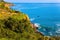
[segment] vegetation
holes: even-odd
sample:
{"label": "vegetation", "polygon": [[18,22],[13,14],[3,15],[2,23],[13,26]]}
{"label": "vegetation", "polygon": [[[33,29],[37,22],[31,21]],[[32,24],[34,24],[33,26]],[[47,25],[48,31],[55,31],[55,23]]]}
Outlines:
{"label": "vegetation", "polygon": [[[0,5],[0,40],[60,40],[60,38],[58,37],[53,37],[45,36],[38,32],[37,33],[33,27],[32,29],[31,22],[29,20],[28,16],[25,14],[21,12],[13,10],[10,9],[8,4],[4,2],[1,2]],[[6,4],[8,5],[5,5]]]}
{"label": "vegetation", "polygon": [[0,0],[0,2],[4,2],[4,0]]}

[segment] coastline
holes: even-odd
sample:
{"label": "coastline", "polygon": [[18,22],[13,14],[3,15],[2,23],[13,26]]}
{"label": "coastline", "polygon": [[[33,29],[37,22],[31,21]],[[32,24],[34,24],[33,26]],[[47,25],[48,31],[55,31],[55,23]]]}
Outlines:
{"label": "coastline", "polygon": [[[36,30],[34,30],[34,31],[39,34],[43,36],[45,36],[40,32],[38,31],[39,25],[34,23],[31,23],[31,27]],[[38,26],[37,27],[37,25],[38,25]]]}
{"label": "coastline", "polygon": [[[0,40],[5,40],[6,39],[6,40],[28,40],[29,39],[29,40],[55,40],[55,39],[57,40],[58,39],[59,40],[60,38],[59,37],[50,37],[50,36],[45,36],[45,35],[43,35],[42,33],[37,30],[39,28],[39,25],[37,23],[31,23],[30,19],[29,18],[27,14],[21,13],[22,12],[16,11],[14,10],[12,11],[12,9],[10,9],[10,7],[11,5],[9,4],[4,5],[4,7],[2,8],[3,10],[0,10],[1,13],[0,13]],[[6,7],[7,7],[7,8]],[[6,8],[6,9],[5,9]]]}

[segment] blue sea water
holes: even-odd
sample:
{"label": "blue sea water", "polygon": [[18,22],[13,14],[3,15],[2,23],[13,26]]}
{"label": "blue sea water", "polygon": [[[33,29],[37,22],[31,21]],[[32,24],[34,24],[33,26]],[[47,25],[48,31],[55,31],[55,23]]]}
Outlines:
{"label": "blue sea water", "polygon": [[14,10],[20,11],[28,15],[30,19],[31,22],[34,23],[40,24],[38,30],[40,32],[45,35],[49,36],[53,36],[60,35],[60,4],[58,3],[14,3],[15,6],[10,7]]}

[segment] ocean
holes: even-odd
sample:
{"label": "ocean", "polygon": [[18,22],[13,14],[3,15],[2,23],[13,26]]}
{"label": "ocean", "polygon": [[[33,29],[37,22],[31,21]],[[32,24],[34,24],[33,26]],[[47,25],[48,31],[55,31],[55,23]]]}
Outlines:
{"label": "ocean", "polygon": [[38,27],[38,31],[47,36],[60,36],[60,4],[58,3],[14,3],[14,6],[11,6],[11,9],[18,11],[20,11],[28,15],[30,19],[31,22],[36,24],[40,27]]}

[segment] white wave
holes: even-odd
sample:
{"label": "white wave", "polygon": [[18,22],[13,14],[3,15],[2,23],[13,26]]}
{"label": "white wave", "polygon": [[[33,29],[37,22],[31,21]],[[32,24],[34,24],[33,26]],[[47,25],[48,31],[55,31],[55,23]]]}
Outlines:
{"label": "white wave", "polygon": [[60,23],[55,24],[58,26],[60,26]]}
{"label": "white wave", "polygon": [[60,29],[59,28],[56,32],[56,33],[60,33]]}
{"label": "white wave", "polygon": [[39,26],[39,28],[37,29],[39,29],[43,28]]}
{"label": "white wave", "polygon": [[52,32],[49,32],[50,35],[53,35]]}
{"label": "white wave", "polygon": [[36,19],[34,18],[30,18],[30,21],[34,21]]}
{"label": "white wave", "polygon": [[60,33],[60,22],[59,22],[56,24],[58,28],[57,27],[56,33]]}
{"label": "white wave", "polygon": [[41,25],[38,23],[34,23],[35,26],[38,27]]}
{"label": "white wave", "polygon": [[42,29],[45,31],[46,31],[46,29]]}

